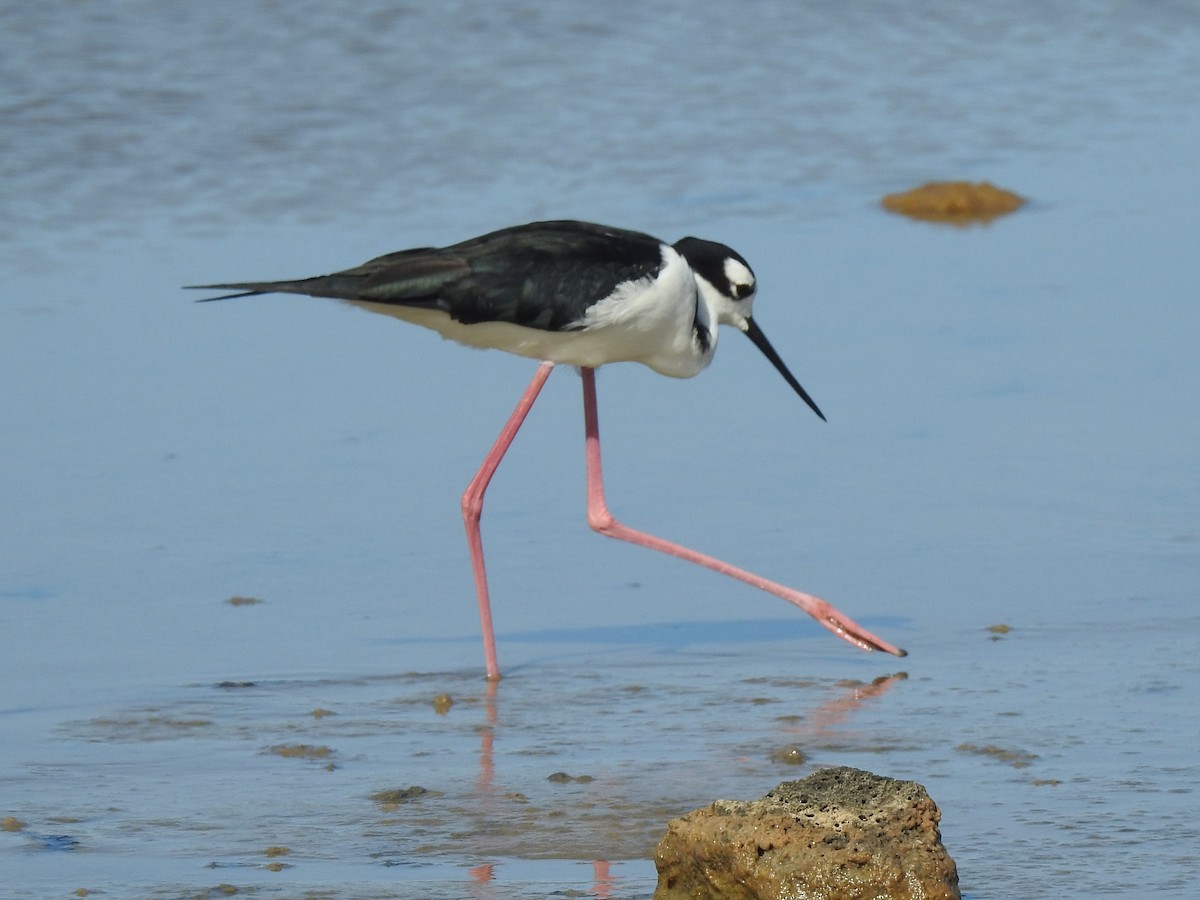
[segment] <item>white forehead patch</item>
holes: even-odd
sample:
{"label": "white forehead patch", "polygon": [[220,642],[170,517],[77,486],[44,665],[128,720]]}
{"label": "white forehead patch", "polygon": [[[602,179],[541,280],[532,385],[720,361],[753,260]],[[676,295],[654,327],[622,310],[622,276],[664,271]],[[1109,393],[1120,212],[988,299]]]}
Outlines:
{"label": "white forehead patch", "polygon": [[736,259],[726,258],[724,265],[724,274],[728,281],[735,289],[741,285],[752,289],[755,283],[755,278],[749,268]]}

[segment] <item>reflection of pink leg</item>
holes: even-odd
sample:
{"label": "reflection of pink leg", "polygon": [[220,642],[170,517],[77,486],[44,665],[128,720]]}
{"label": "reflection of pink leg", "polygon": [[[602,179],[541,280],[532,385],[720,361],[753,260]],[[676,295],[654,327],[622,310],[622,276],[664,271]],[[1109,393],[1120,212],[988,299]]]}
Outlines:
{"label": "reflection of pink leg", "polygon": [[553,368],[553,363],[543,361],[519,402],[478,471],[469,484],[462,497],[462,509],[472,563],[480,612],[487,676],[490,681],[500,679],[482,544],[479,526],[485,492],[491,479]]}
{"label": "reflection of pink leg", "polygon": [[615,884],[610,872],[610,863],[606,860],[593,860],[593,884],[592,895],[599,900],[607,900],[612,897]]}
{"label": "reflection of pink leg", "polygon": [[582,368],[586,437],[588,520],[590,527],[602,534],[681,558],[735,578],[796,605],[838,636],[865,650],[882,650],[901,657],[906,653],[863,628],[822,599],[784,586],[685,547],[628,527],[616,521],[607,508],[602,479],[594,373],[594,369]]}

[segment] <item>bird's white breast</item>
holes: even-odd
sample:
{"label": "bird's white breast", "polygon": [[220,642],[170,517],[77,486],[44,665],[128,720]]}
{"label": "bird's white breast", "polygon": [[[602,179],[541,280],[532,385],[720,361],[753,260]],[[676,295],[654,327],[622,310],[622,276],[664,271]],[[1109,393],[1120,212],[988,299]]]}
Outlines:
{"label": "bird's white breast", "polygon": [[697,317],[697,288],[695,278],[685,259],[670,246],[663,245],[663,266],[656,275],[621,284],[607,297],[593,305],[575,325],[581,329],[577,334],[582,346],[593,342],[613,355],[608,361],[633,361],[640,362],[663,374],[674,377],[691,377],[708,365],[712,350],[703,351],[696,345],[694,327]]}

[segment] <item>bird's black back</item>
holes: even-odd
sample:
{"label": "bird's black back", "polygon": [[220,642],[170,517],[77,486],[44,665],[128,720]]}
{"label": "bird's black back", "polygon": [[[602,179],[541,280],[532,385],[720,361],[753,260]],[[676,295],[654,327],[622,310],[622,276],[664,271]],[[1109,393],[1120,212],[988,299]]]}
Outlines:
{"label": "bird's black back", "polygon": [[443,248],[424,248],[391,253],[340,273],[293,283],[292,291],[373,303],[439,309],[463,324],[500,321],[551,331],[566,329],[583,316],[589,306],[608,296],[619,283],[655,275],[663,264],[661,242],[646,234],[575,221],[548,221],[507,228]]}

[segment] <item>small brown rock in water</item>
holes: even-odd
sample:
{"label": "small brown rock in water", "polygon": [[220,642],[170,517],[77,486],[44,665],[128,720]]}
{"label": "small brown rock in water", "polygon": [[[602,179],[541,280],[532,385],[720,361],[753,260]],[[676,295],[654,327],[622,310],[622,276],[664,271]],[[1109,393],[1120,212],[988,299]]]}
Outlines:
{"label": "small brown rock in water", "polygon": [[263,601],[259,598],[248,596],[242,596],[239,595],[230,597],[226,602],[230,605],[235,606],[248,606],[261,604]]}
{"label": "small brown rock in water", "polygon": [[758,801],[720,801],[672,821],[654,856],[659,875],[654,900],[780,900],[799,897],[816,900],[960,900],[956,867],[941,843],[938,828],[940,812],[923,787],[915,782],[897,781],[852,768],[842,767],[818,771],[802,781],[785,782]]}
{"label": "small brown rock in water", "polygon": [[794,745],[788,745],[775,750],[769,755],[772,761],[789,765],[802,765],[807,761],[807,757],[803,750],[799,747]]}
{"label": "small brown rock in water", "polygon": [[553,783],[559,783],[563,784],[570,783],[579,783],[584,784],[591,783],[595,780],[593,776],[585,774],[576,776],[572,776],[565,772],[559,771],[548,776],[547,780]]}
{"label": "small brown rock in water", "polygon": [[1026,201],[1013,192],[998,188],[987,182],[974,183],[960,182],[931,182],[909,191],[886,195],[881,201],[883,206],[890,211],[918,219],[964,225],[974,222],[986,222],[1015,211]]}
{"label": "small brown rock in water", "polygon": [[328,757],[335,752],[330,747],[318,745],[298,744],[294,745],[275,745],[269,748],[270,752],[286,758],[322,759]]}
{"label": "small brown rock in water", "polygon": [[404,789],[388,789],[375,792],[370,795],[370,799],[386,807],[394,807],[401,803],[423,798],[432,798],[442,796],[440,792],[433,791],[419,786],[414,785]]}

